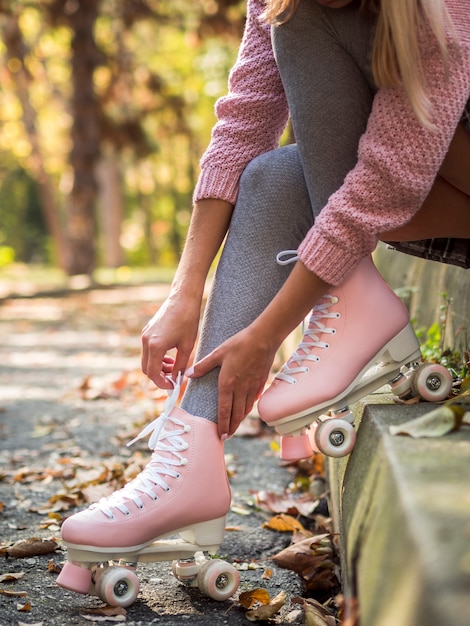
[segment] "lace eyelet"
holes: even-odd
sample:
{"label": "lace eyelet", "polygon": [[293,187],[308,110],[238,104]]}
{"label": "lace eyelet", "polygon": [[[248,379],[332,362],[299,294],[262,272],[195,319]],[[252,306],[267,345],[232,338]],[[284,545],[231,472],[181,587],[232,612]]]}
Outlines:
{"label": "lace eyelet", "polygon": [[328,349],[330,346],[327,342],[324,347],[326,349]]}
{"label": "lace eyelet", "polygon": [[181,477],[181,474],[178,473],[175,477],[178,481]]}
{"label": "lace eyelet", "polygon": [[336,334],[336,332],[337,332],[335,328],[332,328],[331,330],[331,334]]}
{"label": "lace eyelet", "polygon": [[138,504],[138,508],[141,510],[145,509],[144,508],[144,504],[140,504],[139,506]]}
{"label": "lace eyelet", "polygon": [[172,488],[168,487],[166,489],[165,487],[165,492],[168,493],[172,490],[170,489]]}
{"label": "lace eyelet", "polygon": [[126,517],[129,517],[131,514],[129,510],[124,513]]}

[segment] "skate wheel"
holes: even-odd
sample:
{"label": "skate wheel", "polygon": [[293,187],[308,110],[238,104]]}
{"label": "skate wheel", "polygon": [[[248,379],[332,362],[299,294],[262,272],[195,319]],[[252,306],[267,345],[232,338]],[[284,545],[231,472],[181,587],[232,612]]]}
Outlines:
{"label": "skate wheel", "polygon": [[395,381],[390,383],[390,387],[393,394],[400,398],[405,398],[409,393],[411,389],[411,384],[410,377],[403,374],[400,374]]}
{"label": "skate wheel", "polygon": [[417,368],[413,374],[411,382],[412,390],[415,394],[420,396],[423,400],[431,402],[438,402],[444,400],[448,397],[452,387],[452,377],[449,371],[443,365],[432,363],[424,363]]}
{"label": "skate wheel", "polygon": [[172,572],[176,579],[184,585],[187,586],[197,586],[197,575],[199,572],[201,565],[194,560],[188,561],[173,560],[172,565]]}
{"label": "skate wheel", "polygon": [[313,452],[308,434],[306,433],[295,435],[283,435],[280,439],[280,459],[288,461],[297,461],[302,459],[306,459],[312,456]]}
{"label": "skate wheel", "polygon": [[95,586],[97,596],[103,601],[112,606],[126,607],[131,605],[137,597],[139,590],[139,582],[135,572],[127,568],[119,567],[109,567],[99,573]]}
{"label": "skate wheel", "polygon": [[202,565],[197,578],[198,586],[201,592],[213,599],[219,601],[225,600],[235,593],[239,584],[239,575],[237,570],[230,564],[218,559],[208,560]]}
{"label": "skate wheel", "polygon": [[348,455],[354,447],[356,439],[356,434],[352,424],[344,420],[336,418],[332,418],[319,424],[315,433],[315,441],[318,448],[325,455],[337,458]]}

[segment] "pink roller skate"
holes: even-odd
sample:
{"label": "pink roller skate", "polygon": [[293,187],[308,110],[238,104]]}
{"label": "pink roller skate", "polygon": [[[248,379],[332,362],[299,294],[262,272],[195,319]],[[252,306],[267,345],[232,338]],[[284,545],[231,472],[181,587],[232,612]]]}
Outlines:
{"label": "pink roller skate", "polygon": [[351,452],[356,442],[350,405],[389,382],[394,393],[403,398],[412,392],[433,400],[442,399],[448,395],[451,383],[450,374],[441,366],[428,364],[417,367],[421,360],[419,343],[411,326],[407,309],[382,278],[368,256],[359,265],[340,287],[334,288],[314,307],[307,329],[296,351],[275,378],[258,403],[259,415],[268,424],[274,426],[281,435],[281,459],[296,460],[310,456],[315,449],[333,457],[345,456]]}
{"label": "pink roller skate", "polygon": [[[225,600],[237,590],[239,579],[237,570],[228,563],[205,556],[215,554],[223,540],[226,514],[230,506],[231,496],[225,466],[223,445],[218,436],[216,423],[189,414],[175,405],[180,390],[177,384],[167,400],[163,414],[142,431],[134,441],[150,433],[149,446],[153,453],[150,461],[141,473],[125,487],[65,521],[61,531],[63,541],[68,551],[68,560],[57,579],[58,585],[79,593],[96,595],[109,604],[116,606],[129,606],[137,597],[139,585],[135,571],[138,562],[173,561],[173,574],[185,584],[199,587],[203,593],[217,600]],[[168,539],[172,534],[179,538]]]}

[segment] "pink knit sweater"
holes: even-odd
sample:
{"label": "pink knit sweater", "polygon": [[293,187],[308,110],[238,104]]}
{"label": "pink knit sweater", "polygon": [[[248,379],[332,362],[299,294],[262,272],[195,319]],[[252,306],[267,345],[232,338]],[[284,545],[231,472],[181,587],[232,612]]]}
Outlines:
{"label": "pink knit sweater", "polygon": [[[470,12],[467,0],[447,0],[447,7],[454,25],[457,42],[450,43],[447,75],[438,48],[427,33],[422,39],[428,93],[435,112],[435,131],[428,130],[419,123],[411,109],[404,91],[400,88],[384,88],[377,91],[366,131],[360,140],[357,163],[337,192],[333,194],[299,248],[299,256],[307,268],[332,285],[338,285],[363,257],[373,251],[378,241],[378,235],[403,225],[416,213],[430,190],[470,94]],[[213,130],[211,141],[201,160],[201,171],[193,199],[218,198],[234,203],[237,197],[239,178],[248,162],[258,155],[276,147],[288,120],[288,106],[272,51],[269,27],[258,19],[264,7],[264,0],[248,0],[247,24],[237,60],[230,74],[228,95],[219,99],[216,105],[217,122]]]}

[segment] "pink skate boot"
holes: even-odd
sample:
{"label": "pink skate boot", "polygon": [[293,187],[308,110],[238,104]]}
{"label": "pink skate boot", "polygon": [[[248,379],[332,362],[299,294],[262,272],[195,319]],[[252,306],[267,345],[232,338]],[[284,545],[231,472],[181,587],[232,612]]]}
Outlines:
{"label": "pink skate boot", "polygon": [[[173,560],[173,574],[182,581],[193,586],[198,585],[203,592],[217,600],[227,599],[237,588],[239,579],[237,571],[230,564],[205,558],[204,553],[215,554],[224,538],[225,517],[230,505],[231,497],[225,466],[223,444],[218,436],[216,425],[208,420],[192,416],[175,405],[180,390],[177,384],[167,400],[163,414],[142,431],[134,441],[150,433],[149,446],[153,453],[150,461],[141,473],[125,487],[65,521],[61,531],[63,541],[68,551],[68,560],[57,580],[58,584],[73,591],[98,595],[103,601],[116,606],[128,606],[136,599],[139,587],[135,571],[138,562]],[[110,566],[115,559],[121,562],[121,567]],[[164,539],[171,535],[178,535],[178,539]]]}
{"label": "pink skate boot", "polygon": [[[347,406],[393,380],[403,394],[409,386],[400,370],[412,366],[421,360],[419,343],[411,326],[407,309],[384,281],[370,259],[366,257],[340,287],[334,288],[313,308],[308,327],[298,348],[262,396],[258,404],[260,416],[269,425],[273,425],[281,435],[281,457],[287,460],[306,458],[312,454],[312,440],[317,449],[331,456],[344,456],[353,449],[355,441],[352,415]],[[314,423],[315,435],[310,437],[306,430]],[[342,419],[324,419],[329,412]]]}

